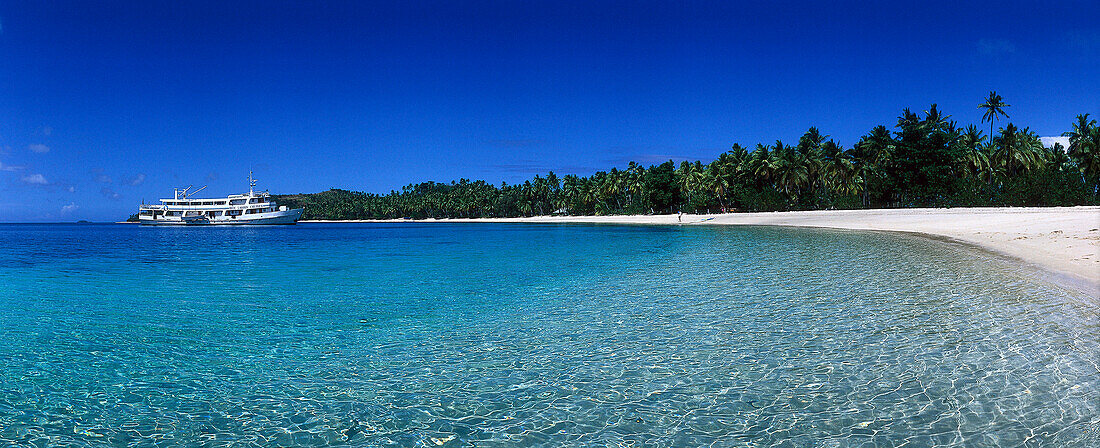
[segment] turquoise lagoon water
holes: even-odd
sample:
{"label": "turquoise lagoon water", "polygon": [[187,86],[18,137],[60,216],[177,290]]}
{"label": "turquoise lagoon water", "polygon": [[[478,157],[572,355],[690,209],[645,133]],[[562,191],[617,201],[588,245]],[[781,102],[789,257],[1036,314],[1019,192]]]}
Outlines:
{"label": "turquoise lagoon water", "polygon": [[750,446],[1096,446],[1100,415],[1100,330],[1096,300],[1045,282],[1028,269],[954,244],[887,234],[768,228],[440,224],[303,225],[291,227],[223,228],[144,228],[122,225],[0,225],[0,443],[43,446]]}

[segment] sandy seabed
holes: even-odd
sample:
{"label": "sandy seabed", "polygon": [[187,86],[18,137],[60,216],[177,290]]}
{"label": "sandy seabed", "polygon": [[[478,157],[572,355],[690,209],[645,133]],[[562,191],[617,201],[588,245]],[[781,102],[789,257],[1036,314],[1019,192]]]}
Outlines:
{"label": "sandy seabed", "polygon": [[[765,225],[901,232],[921,234],[973,245],[1003,255],[1018,259],[1054,274],[1057,280],[1088,292],[1094,297],[1100,296],[1100,206],[1081,207],[905,209],[832,210],[694,215],[544,216],[521,218],[497,218],[426,220],[393,220],[401,222],[484,222],[551,223],[638,224],[651,225]],[[307,222],[357,222],[353,221],[302,221]]]}

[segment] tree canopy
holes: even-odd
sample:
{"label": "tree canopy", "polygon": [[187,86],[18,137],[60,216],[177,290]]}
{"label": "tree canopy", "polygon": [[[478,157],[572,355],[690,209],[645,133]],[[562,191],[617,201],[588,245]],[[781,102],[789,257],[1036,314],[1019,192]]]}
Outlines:
{"label": "tree canopy", "polygon": [[973,124],[962,129],[934,104],[919,113],[904,108],[893,126],[878,125],[849,147],[811,126],[793,146],[777,140],[772,145],[758,144],[751,151],[737,143],[710,163],[669,161],[647,167],[631,162],[625,169],[613,168],[587,176],[547,174],[516,184],[495,184],[461,179],[447,183],[421,182],[384,195],[336,189],[318,193],[276,196],[281,204],[305,208],[303,219],[346,219],[510,217],[561,214],[572,215],[645,214],[867,208],[982,206],[1043,206],[1097,204],[1100,179],[1100,128],[1087,114],[1081,115],[1064,136],[1069,137],[1069,147],[1044,148],[1037,134],[1010,122],[994,132],[992,123],[1008,105],[993,91],[980,107],[987,110],[982,120],[991,122],[991,133],[987,136]]}

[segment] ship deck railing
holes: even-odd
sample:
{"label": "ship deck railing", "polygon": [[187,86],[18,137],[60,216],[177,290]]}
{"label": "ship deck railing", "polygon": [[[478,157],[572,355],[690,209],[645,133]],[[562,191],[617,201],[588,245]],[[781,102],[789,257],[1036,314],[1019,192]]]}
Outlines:
{"label": "ship deck railing", "polygon": [[268,202],[263,203],[230,205],[175,205],[153,204],[141,204],[138,209],[145,210],[168,210],[168,209],[180,211],[187,210],[243,210],[251,208],[264,207],[275,207],[274,203]]}

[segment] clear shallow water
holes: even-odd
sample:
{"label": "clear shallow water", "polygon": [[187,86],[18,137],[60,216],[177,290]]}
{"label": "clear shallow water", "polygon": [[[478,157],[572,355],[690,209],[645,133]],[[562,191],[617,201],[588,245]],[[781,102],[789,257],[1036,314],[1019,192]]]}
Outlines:
{"label": "clear shallow water", "polygon": [[371,224],[249,228],[145,228],[117,225],[0,225],[0,441],[42,446],[515,446],[548,445],[621,446],[1097,446],[1100,419],[1100,324],[1095,300],[1037,280],[1025,269],[956,245],[895,235],[771,228],[746,228]]}

